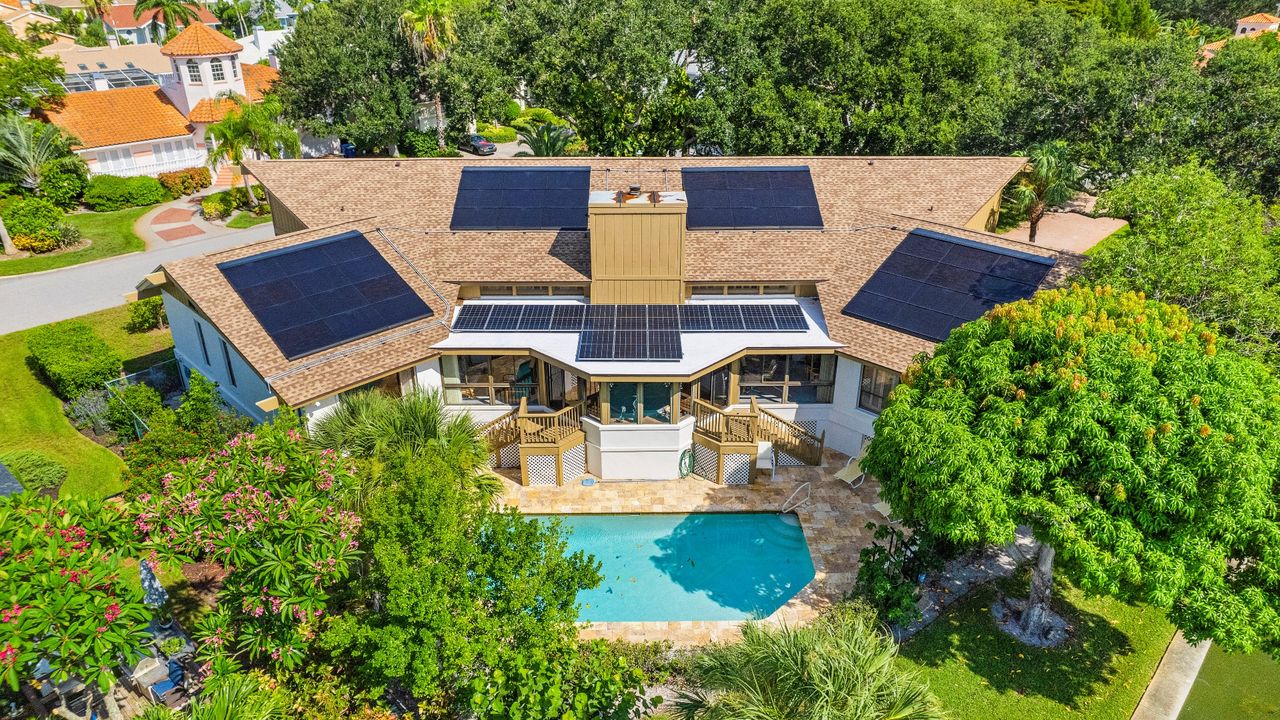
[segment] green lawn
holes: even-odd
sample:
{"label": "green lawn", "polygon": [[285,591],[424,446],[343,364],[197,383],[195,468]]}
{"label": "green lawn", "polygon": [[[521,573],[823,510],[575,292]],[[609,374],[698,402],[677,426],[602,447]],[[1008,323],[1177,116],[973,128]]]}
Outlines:
{"label": "green lawn", "polygon": [[142,251],[145,243],[133,231],[133,224],[154,205],[105,213],[80,213],[68,215],[67,220],[79,228],[83,237],[94,241],[88,247],[71,252],[47,255],[40,255],[10,260],[0,260],[0,276],[8,276],[60,268],[126,253]]}
{"label": "green lawn", "polygon": [[1262,653],[1244,656],[1225,653],[1214,644],[1210,649],[1198,676],[1179,716],[1179,720],[1218,720],[1226,717],[1235,720],[1273,720],[1280,717],[1280,663]]}
{"label": "green lawn", "polygon": [[[1076,634],[1064,647],[1041,651],[1024,645],[998,630],[988,608],[997,596],[996,586],[984,586],[951,608],[932,625],[901,647],[902,665],[919,670],[955,720],[1001,718],[1040,720],[1067,718],[1122,720],[1131,717],[1174,632],[1163,612],[1143,605],[1131,605],[1107,598],[1089,598],[1060,580],[1055,609],[1071,620]],[[1001,587],[1013,594],[1026,594],[1026,579],[1002,581]]]}
{"label": "green lawn", "polygon": [[1106,246],[1120,241],[1131,233],[1130,227],[1127,224],[1101,240],[1083,253],[1087,256],[1095,254],[1102,248]]}
{"label": "green lawn", "polygon": [[[4,392],[0,393],[0,452],[18,449],[31,449],[46,453],[68,467],[68,476],[62,490],[63,494],[82,493],[104,496],[115,494],[122,489],[120,476],[124,466],[118,456],[81,435],[65,417],[60,402],[47,387],[38,381],[27,364],[27,354],[24,331],[0,336],[0,378],[4,378]],[[172,353],[172,338],[167,330],[131,335],[123,329],[127,316],[127,307],[122,306],[84,316],[80,319],[89,323],[108,344],[126,360],[126,370],[136,370],[168,358]]]}
{"label": "green lawn", "polygon": [[273,221],[270,213],[258,216],[249,211],[243,211],[239,213],[227,223],[227,227],[237,229],[244,229]]}

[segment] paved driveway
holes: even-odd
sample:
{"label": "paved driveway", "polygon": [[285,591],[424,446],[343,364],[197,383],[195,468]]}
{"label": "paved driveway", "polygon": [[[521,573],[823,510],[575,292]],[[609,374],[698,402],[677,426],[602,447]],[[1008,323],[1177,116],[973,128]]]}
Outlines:
{"label": "paved driveway", "polygon": [[163,263],[270,238],[273,234],[272,224],[268,223],[240,231],[175,243],[150,251],[120,256],[82,265],[28,275],[0,278],[0,335],[124,304],[123,294],[130,291],[147,274]]}

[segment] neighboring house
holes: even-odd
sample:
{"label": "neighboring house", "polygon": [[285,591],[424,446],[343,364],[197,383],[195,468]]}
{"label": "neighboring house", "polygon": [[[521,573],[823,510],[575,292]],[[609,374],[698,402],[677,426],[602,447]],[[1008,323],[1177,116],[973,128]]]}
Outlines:
{"label": "neighboring house", "polygon": [[729,485],[748,481],[763,448],[781,464],[813,463],[825,448],[857,455],[902,371],[957,325],[1062,277],[1064,255],[990,234],[1002,188],[1025,166],[1022,157],[634,158],[269,160],[246,164],[266,187],[278,238],[161,266],[137,285],[137,297],[163,297],[180,364],[214,379],[230,405],[260,421],[287,404],[312,421],[334,410],[344,393],[371,387],[396,395],[415,388],[441,391],[452,412],[469,414],[484,427],[499,466],[521,466],[524,483],[570,484],[584,471],[604,480],[671,479],[689,470]]}
{"label": "neighboring house", "polygon": [[62,62],[66,75],[59,81],[69,93],[164,84],[171,81],[172,65],[168,57],[163,54],[161,46],[151,43],[144,44],[95,47],[84,47],[70,41],[60,41],[40,48],[39,53],[47,57],[56,57]]}
{"label": "neighboring house", "polygon": [[[1280,15],[1274,15],[1267,13],[1258,13],[1237,20],[1235,32],[1231,38],[1203,45],[1200,49],[1202,59],[1201,64],[1211,59],[1230,41],[1243,38],[1252,39],[1268,33],[1275,33],[1280,32]],[[1277,13],[1280,14],[1280,6],[1277,6]]]}
{"label": "neighboring house", "polygon": [[[28,33],[34,26],[47,25],[56,25],[57,19],[47,14],[36,11],[28,5],[24,6],[16,0],[0,0],[0,23],[7,27],[15,36],[24,39],[28,37]],[[58,40],[75,40],[74,36],[59,32],[48,33]]]}
{"label": "neighboring house", "polygon": [[292,30],[288,27],[282,30],[267,31],[260,26],[255,26],[250,35],[235,40],[244,48],[240,58],[244,64],[256,64],[263,60],[267,60],[270,66],[278,68],[278,63],[275,56],[277,46],[286,39]]}
{"label": "neighboring house", "polygon": [[[103,19],[108,35],[113,34],[134,44],[151,43],[164,43],[169,30],[160,11],[155,9],[143,11],[140,16],[134,18],[135,5],[111,5]],[[200,22],[211,28],[219,28],[220,22],[204,5],[194,4]]]}
{"label": "neighboring house", "polygon": [[205,131],[209,124],[221,120],[236,103],[227,96],[232,93],[257,103],[279,75],[274,68],[240,63],[241,45],[202,24],[189,26],[160,49],[169,67],[161,85],[70,93],[38,114],[44,119],[67,130],[78,142],[74,150],[87,162],[91,174],[146,175],[204,165],[209,157]]}
{"label": "neighboring house", "polygon": [[295,26],[298,14],[294,8],[282,0],[275,0],[274,5],[274,15],[276,19],[284,29],[288,30]]}

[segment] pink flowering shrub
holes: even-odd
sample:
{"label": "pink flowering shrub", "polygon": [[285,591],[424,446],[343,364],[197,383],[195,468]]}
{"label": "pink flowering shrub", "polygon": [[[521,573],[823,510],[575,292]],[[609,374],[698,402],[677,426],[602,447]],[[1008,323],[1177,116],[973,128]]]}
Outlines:
{"label": "pink flowering shrub", "polygon": [[121,656],[135,661],[146,638],[143,632],[150,617],[137,583],[124,581],[128,572],[121,564],[133,544],[126,519],[119,506],[85,498],[57,499],[29,493],[0,499],[0,674],[14,691],[31,676],[39,660],[49,662],[57,682],[73,676],[100,687],[104,692],[116,681],[112,670]]}
{"label": "pink flowering shrub", "polygon": [[174,562],[212,561],[228,571],[214,611],[205,617],[198,632],[203,658],[213,662],[246,654],[251,660],[269,662],[290,670],[300,662],[315,625],[327,609],[332,587],[346,579],[358,551],[359,517],[339,506],[354,484],[351,468],[332,451],[316,452],[308,447],[300,430],[282,424],[260,426],[255,432],[239,434],[206,458],[189,460],[161,480],[161,492],[140,494],[134,501],[134,527],[145,548],[160,560]]}

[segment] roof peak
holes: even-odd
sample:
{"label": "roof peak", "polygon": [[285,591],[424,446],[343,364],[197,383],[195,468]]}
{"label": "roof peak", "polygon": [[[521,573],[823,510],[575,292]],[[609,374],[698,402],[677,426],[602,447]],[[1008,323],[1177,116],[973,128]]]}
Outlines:
{"label": "roof peak", "polygon": [[243,46],[204,24],[197,22],[186,26],[176,37],[161,48],[161,53],[167,56],[192,57],[233,54],[243,50]]}

